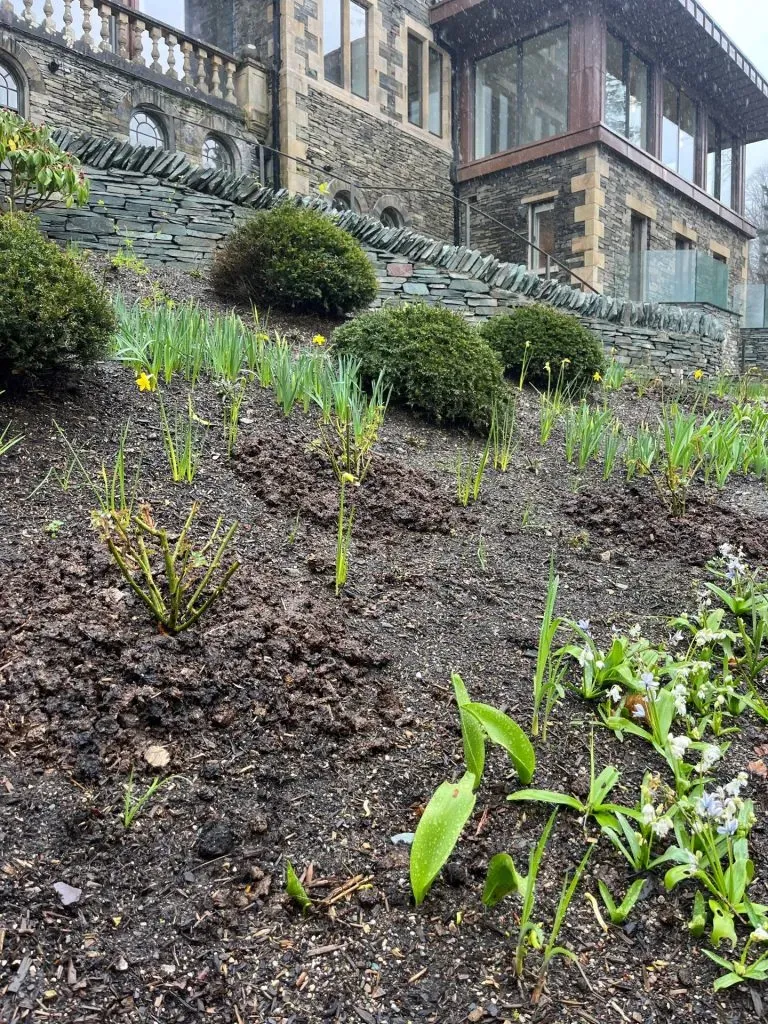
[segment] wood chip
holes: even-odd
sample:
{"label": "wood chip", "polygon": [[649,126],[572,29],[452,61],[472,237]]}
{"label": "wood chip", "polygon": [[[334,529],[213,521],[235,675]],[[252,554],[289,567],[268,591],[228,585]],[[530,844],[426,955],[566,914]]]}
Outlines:
{"label": "wood chip", "polygon": [[167,748],[159,745],[152,745],[145,750],[144,757],[148,764],[155,768],[164,768],[170,763],[170,753]]}

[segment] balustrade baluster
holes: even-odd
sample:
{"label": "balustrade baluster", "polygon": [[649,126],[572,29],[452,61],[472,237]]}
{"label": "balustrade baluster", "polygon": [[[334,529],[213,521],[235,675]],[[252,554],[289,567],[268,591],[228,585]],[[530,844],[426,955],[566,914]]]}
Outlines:
{"label": "balustrade baluster", "polygon": [[215,54],[211,57],[211,76],[212,80],[211,91],[212,95],[218,98],[222,98],[222,85],[221,78],[222,58]]}
{"label": "balustrade baluster", "polygon": [[102,4],[99,9],[101,20],[101,43],[99,49],[103,52],[112,52],[111,33],[111,24],[112,10],[106,4]]}
{"label": "balustrade baluster", "polygon": [[208,93],[207,74],[206,67],[207,53],[204,49],[198,48],[196,52],[197,60],[197,64],[196,85],[198,90],[204,93]]}
{"label": "balustrade baluster", "polygon": [[54,10],[54,6],[51,0],[46,0],[43,7],[43,12],[45,16],[42,25],[43,29],[48,33],[54,33],[56,30],[56,24],[53,16]]}
{"label": "balustrade baluster", "polygon": [[187,85],[194,85],[191,68],[191,56],[193,48],[192,44],[187,41],[183,41],[180,47],[183,56],[182,75],[182,82]]}
{"label": "balustrade baluster", "polygon": [[143,48],[143,36],[146,26],[144,22],[137,19],[133,25],[133,51],[132,62],[140,66],[146,66]]}
{"label": "balustrade baluster", "polygon": [[225,96],[225,101],[232,103],[236,103],[236,98],[234,80],[236,69],[235,63],[228,61],[225,66],[226,73]]}
{"label": "balustrade baluster", "polygon": [[22,16],[23,21],[29,26],[33,26],[35,22],[33,10],[33,4],[34,0],[23,0],[24,6],[24,10]]}
{"label": "balustrade baluster", "polygon": [[117,15],[118,23],[117,34],[118,52],[119,56],[124,59],[129,59],[129,53],[130,49],[129,44],[129,34],[130,28],[128,14],[121,12]]}
{"label": "balustrade baluster", "polygon": [[75,40],[75,36],[72,27],[73,22],[72,7],[72,0],[64,0],[64,8],[62,18],[64,27],[62,35],[65,43],[71,46]]}
{"label": "balustrade baluster", "polygon": [[166,72],[166,76],[177,81],[179,76],[175,69],[176,61],[176,48],[178,41],[176,36],[170,33],[165,36],[168,53],[167,54],[167,61],[168,67]]}
{"label": "balustrade baluster", "polygon": [[163,70],[160,58],[159,42],[162,36],[162,31],[158,26],[153,26],[149,32],[152,43],[151,51],[152,61],[150,68],[154,73],[162,74]]}
{"label": "balustrade baluster", "polygon": [[82,22],[82,32],[81,41],[86,48],[94,50],[95,42],[91,34],[92,23],[91,20],[91,15],[94,5],[94,0],[80,0],[80,5],[83,13]]}

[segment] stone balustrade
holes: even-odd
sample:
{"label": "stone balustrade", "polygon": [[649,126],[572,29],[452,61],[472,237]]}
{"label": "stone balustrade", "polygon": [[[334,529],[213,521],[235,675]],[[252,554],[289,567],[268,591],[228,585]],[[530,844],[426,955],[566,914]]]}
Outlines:
{"label": "stone balustrade", "polygon": [[13,27],[34,29],[67,46],[95,54],[113,55],[138,68],[143,68],[165,81],[174,81],[207,96],[230,103],[236,104],[236,59],[232,54],[190,37],[179,30],[119,3],[94,0],[0,0],[0,23]]}

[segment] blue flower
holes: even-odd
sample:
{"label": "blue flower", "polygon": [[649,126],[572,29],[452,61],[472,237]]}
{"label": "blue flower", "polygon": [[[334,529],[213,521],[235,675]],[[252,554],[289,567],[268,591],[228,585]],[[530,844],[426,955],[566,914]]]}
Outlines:
{"label": "blue flower", "polygon": [[717,827],[717,833],[726,836],[733,836],[736,832],[738,828],[738,821],[734,817]]}
{"label": "blue flower", "polygon": [[697,803],[697,811],[701,817],[717,818],[722,812],[723,808],[722,802],[713,793],[705,792]]}
{"label": "blue flower", "polygon": [[586,635],[591,636],[591,623],[589,619],[582,619],[577,622],[578,628],[583,631]]}

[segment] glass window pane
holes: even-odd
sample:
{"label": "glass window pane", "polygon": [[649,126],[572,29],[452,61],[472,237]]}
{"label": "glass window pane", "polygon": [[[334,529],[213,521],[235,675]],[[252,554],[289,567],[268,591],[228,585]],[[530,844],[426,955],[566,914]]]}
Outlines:
{"label": "glass window pane", "polygon": [[689,181],[693,181],[695,172],[696,105],[684,92],[680,92],[680,128],[678,173]]}
{"label": "glass window pane", "polygon": [[17,112],[19,111],[19,95],[17,83],[9,68],[0,63],[0,108],[5,108]]}
{"label": "glass window pane", "polygon": [[665,80],[663,90],[662,158],[662,162],[668,167],[674,170],[678,169],[679,149],[679,128],[678,105],[679,92],[675,86]]}
{"label": "glass window pane", "polygon": [[475,69],[475,158],[480,158],[512,148],[516,143],[518,61],[518,52],[516,47],[491,55],[478,62]]}
{"label": "glass window pane", "polygon": [[608,127],[615,132],[622,135],[626,135],[626,114],[627,92],[624,73],[624,44],[614,36],[609,33],[607,39],[607,54],[605,92],[605,120]]}
{"label": "glass window pane", "polygon": [[707,139],[706,172],[705,188],[708,193],[716,197],[718,196],[717,178],[717,167],[719,151],[719,129],[717,123],[708,117],[707,126]]}
{"label": "glass window pane", "polygon": [[341,0],[324,0],[323,7],[323,40],[324,74],[325,80],[341,86],[343,82],[341,9]]}
{"label": "glass window pane", "polygon": [[436,135],[442,135],[442,55],[435,48],[429,48],[429,122],[428,126],[430,132]]}
{"label": "glass window pane", "polygon": [[521,144],[531,143],[565,132],[567,128],[568,100],[568,27],[564,26],[524,42],[522,48],[523,70]]}
{"label": "glass window pane", "polygon": [[368,99],[368,66],[367,9],[351,0],[350,5],[350,39],[351,61],[351,90],[354,95]]}
{"label": "glass window pane", "polygon": [[730,207],[732,204],[733,160],[733,149],[732,140],[723,138],[719,155],[720,161],[720,183],[719,198],[721,202]]}
{"label": "glass window pane", "polygon": [[423,41],[409,34],[408,39],[407,62],[408,121],[420,127],[423,123],[422,100],[423,85],[422,81],[423,71]]}
{"label": "glass window pane", "polygon": [[649,69],[647,64],[631,52],[629,62],[629,140],[634,144],[644,149],[648,148],[648,113],[650,105],[649,100]]}
{"label": "glass window pane", "polygon": [[555,246],[555,220],[553,203],[533,208],[532,215],[532,236],[531,240],[537,248],[531,250],[530,265],[531,269],[546,271],[546,255],[553,253]]}

